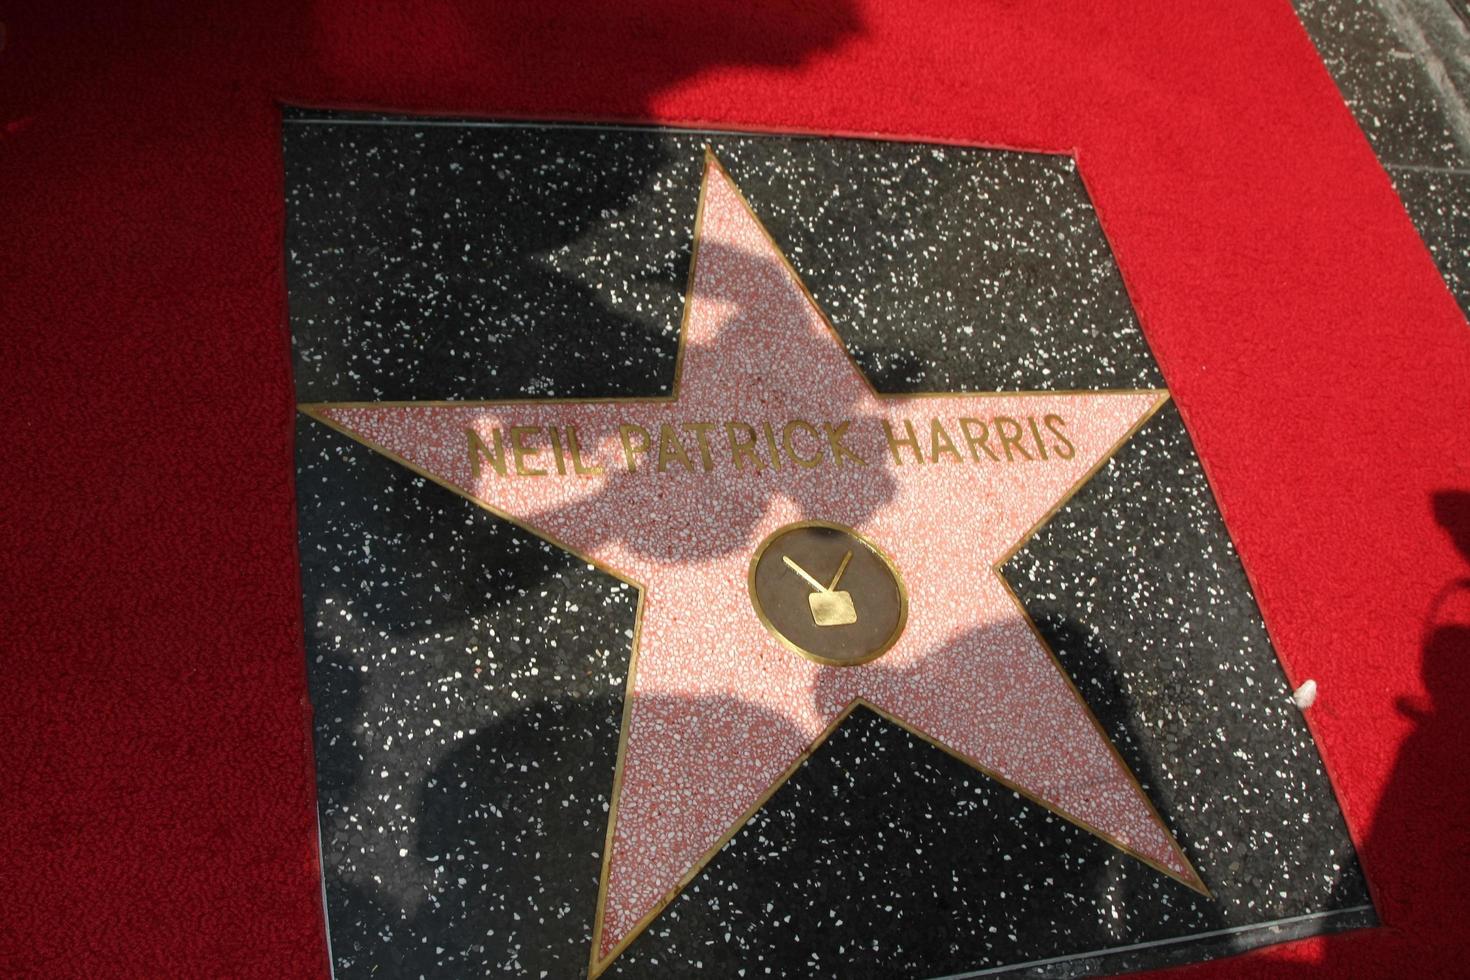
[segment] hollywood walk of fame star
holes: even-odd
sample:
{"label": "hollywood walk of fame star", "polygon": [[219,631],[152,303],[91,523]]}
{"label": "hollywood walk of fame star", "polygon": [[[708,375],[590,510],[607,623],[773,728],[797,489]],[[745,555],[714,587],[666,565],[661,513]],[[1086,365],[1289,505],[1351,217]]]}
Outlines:
{"label": "hollywood walk of fame star", "polygon": [[[707,154],[673,395],[668,397],[482,402],[339,403],[302,406],[308,414],[641,589],[591,953],[592,976],[606,968],[857,705],[865,705],[1196,891],[1203,884],[997,569],[1168,397],[1161,391],[1042,392],[884,396],[873,390],[725,170]],[[874,659],[838,667],[796,654],[759,612],[752,559],[763,542],[808,521],[855,531],[848,553],[870,541],[905,589],[906,617]],[[967,419],[1037,420],[1064,419],[1065,437],[1014,456],[945,435]],[[866,599],[823,571],[789,579],[796,596],[833,630],[864,622]],[[844,420],[847,457],[825,435]],[[751,448],[742,459],[734,444],[747,433]]]}

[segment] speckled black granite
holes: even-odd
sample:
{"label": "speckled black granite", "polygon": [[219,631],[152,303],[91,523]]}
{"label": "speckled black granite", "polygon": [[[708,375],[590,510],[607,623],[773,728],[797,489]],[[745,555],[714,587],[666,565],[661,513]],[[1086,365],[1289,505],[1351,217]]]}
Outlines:
{"label": "speckled black granite", "polygon": [[314,705],[320,818],[332,945],[338,977],[460,975],[511,969],[566,977],[584,969],[618,739],[636,591],[392,463],[304,418],[298,425],[298,491],[310,693]]}
{"label": "speckled black granite", "polygon": [[[1470,96],[1470,8],[1461,0],[1292,0],[1298,14],[1358,122],[1388,172],[1409,213],[1462,310],[1470,317],[1470,121],[1466,121],[1464,103]],[[1455,12],[1457,2],[1466,18]]]}
{"label": "speckled black granite", "polygon": [[1293,0],[1294,6],[1331,75],[1379,157],[1386,162],[1424,166],[1451,167],[1464,164],[1452,130],[1452,125],[1423,66],[1380,6],[1372,0]]}
{"label": "speckled black granite", "polygon": [[1389,171],[1401,196],[1448,286],[1465,312],[1470,316],[1470,169],[1458,171],[1430,171],[1390,167]]}
{"label": "speckled black granite", "polygon": [[[322,123],[287,121],[288,278],[301,401],[657,393],[670,382],[703,144],[709,142],[882,390],[1140,387],[1161,384],[1103,238],[1069,159],[884,143],[605,130]],[[1332,797],[1177,414],[1166,408],[1006,567],[1007,575],[1215,895],[1208,901],[866,711],[856,712],[611,969],[618,976],[935,976],[1071,957],[1026,970],[1061,977],[1201,958],[1309,932],[1372,923],[1365,888]],[[636,596],[624,586],[359,445],[304,419],[298,427],[298,499],[328,912],[337,976],[579,975],[586,967]]]}
{"label": "speckled black granite", "polygon": [[[711,144],[880,389],[921,391],[934,370],[964,370],[976,387],[995,389],[1156,386],[1162,383],[1135,323],[1120,277],[1069,158],[891,144],[875,159],[871,143],[677,135],[654,140],[637,131],[517,128],[288,125],[288,273],[298,392],[303,401],[427,398],[489,398],[511,393],[565,397],[664,392],[671,378],[705,143]],[[909,337],[915,330],[933,334],[919,357]],[[858,165],[866,179],[837,190]]]}

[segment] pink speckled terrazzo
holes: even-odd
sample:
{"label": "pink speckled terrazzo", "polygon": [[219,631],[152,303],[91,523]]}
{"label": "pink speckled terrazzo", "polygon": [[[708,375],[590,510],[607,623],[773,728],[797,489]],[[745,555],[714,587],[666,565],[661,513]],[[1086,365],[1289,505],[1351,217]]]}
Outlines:
{"label": "pink speckled terrazzo", "polygon": [[[643,587],[642,616],[632,674],[594,963],[604,965],[855,701],[860,699],[1059,813],[1194,887],[1199,880],[997,573],[995,567],[1159,405],[1160,391],[878,397],[866,383],[724,171],[713,161],[707,170],[676,396],[669,400],[317,406],[315,416]],[[767,534],[800,519],[836,522],[860,531],[890,555],[909,591],[909,623],[893,648],[869,665],[822,667],[782,647],[759,622],[745,586],[751,555]]]}

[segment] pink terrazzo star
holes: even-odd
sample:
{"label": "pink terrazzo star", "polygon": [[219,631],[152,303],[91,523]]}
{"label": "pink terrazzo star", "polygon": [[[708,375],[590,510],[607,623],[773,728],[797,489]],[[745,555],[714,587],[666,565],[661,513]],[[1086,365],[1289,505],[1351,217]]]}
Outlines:
{"label": "pink terrazzo star", "polygon": [[[304,409],[324,422],[642,588],[590,971],[597,975],[645,927],[856,703],[866,704],[1034,800],[1192,888],[1204,887],[996,569],[1168,396],[1158,391],[881,396],[873,391],[724,170],[707,158],[675,396],[666,399],[321,405]],[[850,525],[887,552],[909,589],[909,622],[892,650],[868,665],[820,666],[785,648],[761,625],[747,591],[747,571],[755,547],[775,529],[805,519]],[[965,442],[958,419],[1015,419],[1031,452]],[[762,423],[777,432],[790,420],[807,420],[820,435],[801,429],[794,448],[819,464],[774,466]],[[738,465],[724,425],[731,420],[749,423],[765,466]],[[840,458],[821,425],[851,420],[842,443],[864,462]],[[641,426],[651,437],[645,453],[635,432],[632,471],[620,432],[623,425]],[[1052,415],[1064,420],[1065,444],[1030,423]],[[659,435],[667,423],[683,449],[660,458]],[[912,422],[918,447],[891,447],[883,422],[902,438]],[[931,436],[936,418],[955,447],[950,451]],[[567,430],[576,432],[582,466],[572,460]],[[485,448],[476,457],[469,430]]]}

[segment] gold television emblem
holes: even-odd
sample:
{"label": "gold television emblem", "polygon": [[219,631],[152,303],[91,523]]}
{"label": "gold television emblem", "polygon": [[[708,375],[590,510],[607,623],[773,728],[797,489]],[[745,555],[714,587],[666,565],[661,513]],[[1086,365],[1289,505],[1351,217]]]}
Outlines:
{"label": "gold television emblem", "polygon": [[857,622],[857,616],[850,592],[836,590],[837,585],[851,560],[853,552],[849,550],[844,556],[830,584],[824,586],[788,555],[783,555],[783,562],[800,575],[814,590],[807,598],[815,625],[822,627],[849,625]]}
{"label": "gold television emblem", "polygon": [[756,548],[747,582],[754,610],[762,623],[786,648],[827,666],[851,666],[872,661],[894,646],[907,619],[907,594],[894,562],[873,542],[850,527],[825,521],[805,521],[779,527]]}

